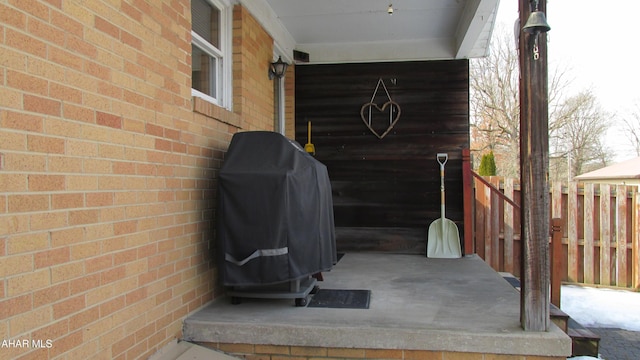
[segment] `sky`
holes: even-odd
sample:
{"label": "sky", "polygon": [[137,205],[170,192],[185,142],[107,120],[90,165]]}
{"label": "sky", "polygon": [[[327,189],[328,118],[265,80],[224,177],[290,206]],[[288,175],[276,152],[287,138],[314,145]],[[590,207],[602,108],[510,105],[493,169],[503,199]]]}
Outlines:
{"label": "sky", "polygon": [[[592,89],[604,111],[622,116],[634,110],[634,103],[640,104],[640,65],[640,49],[634,35],[638,32],[637,19],[640,14],[640,0],[611,0],[607,1],[583,0],[547,0],[547,9],[546,14],[551,30],[548,34],[548,57],[550,72],[555,68],[566,69],[567,79],[572,80],[567,94],[575,94],[582,90]],[[508,29],[513,29],[514,23],[518,16],[518,0],[499,0],[500,4],[496,24]],[[614,146],[616,162],[635,157],[634,153],[619,144],[624,141],[620,126],[614,126],[607,134],[608,144]]]}

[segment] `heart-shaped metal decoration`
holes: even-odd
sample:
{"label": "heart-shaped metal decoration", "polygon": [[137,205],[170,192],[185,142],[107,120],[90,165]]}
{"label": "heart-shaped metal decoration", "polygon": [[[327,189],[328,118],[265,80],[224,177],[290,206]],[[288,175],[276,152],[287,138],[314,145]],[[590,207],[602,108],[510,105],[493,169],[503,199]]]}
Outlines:
{"label": "heart-shaped metal decoration", "polygon": [[[384,138],[393,128],[400,118],[401,109],[399,104],[392,100],[386,87],[383,80],[380,77],[371,99],[369,102],[362,105],[360,112],[361,118],[369,130],[380,139]],[[385,131],[380,134],[372,125],[372,121],[373,113],[372,109],[376,109],[380,112],[385,112],[389,107],[389,124]],[[381,107],[374,102],[380,85],[382,85],[388,100]]]}
{"label": "heart-shaped metal decoration", "polygon": [[[369,130],[380,139],[384,138],[393,128],[399,119],[401,111],[399,104],[392,100],[390,100],[381,107],[374,103],[370,102],[365,104],[361,107],[360,114],[363,121]],[[381,112],[385,112],[388,107],[390,107],[389,112],[389,125],[381,135],[378,131],[376,131],[372,125],[372,107]]]}

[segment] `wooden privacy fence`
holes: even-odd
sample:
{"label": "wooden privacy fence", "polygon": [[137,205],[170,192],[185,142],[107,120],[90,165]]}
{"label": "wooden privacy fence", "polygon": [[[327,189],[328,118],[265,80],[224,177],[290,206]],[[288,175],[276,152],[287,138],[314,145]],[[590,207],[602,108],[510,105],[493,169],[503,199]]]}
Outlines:
{"label": "wooden privacy fence", "polygon": [[[637,186],[632,186],[570,182],[567,186],[559,182],[550,185],[550,217],[559,219],[562,231],[562,248],[554,257],[561,256],[562,282],[623,287],[636,289],[640,288],[640,245],[640,200]],[[520,257],[521,251],[520,230],[520,185],[518,180],[498,177],[481,177],[473,172],[473,183],[475,191],[472,214],[474,251],[497,271],[509,272],[520,277]]]}

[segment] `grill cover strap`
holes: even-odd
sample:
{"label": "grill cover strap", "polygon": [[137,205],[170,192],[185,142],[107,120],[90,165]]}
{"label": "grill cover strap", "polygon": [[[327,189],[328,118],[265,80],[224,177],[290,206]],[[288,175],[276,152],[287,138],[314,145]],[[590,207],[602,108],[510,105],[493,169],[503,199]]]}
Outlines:
{"label": "grill cover strap", "polygon": [[255,251],[248,257],[242,260],[238,260],[234,258],[231,254],[227,253],[225,255],[225,260],[229,262],[233,263],[239,266],[242,266],[248,262],[254,259],[259,257],[263,257],[278,256],[288,254],[288,247],[282,247],[284,248],[272,249],[259,249]]}

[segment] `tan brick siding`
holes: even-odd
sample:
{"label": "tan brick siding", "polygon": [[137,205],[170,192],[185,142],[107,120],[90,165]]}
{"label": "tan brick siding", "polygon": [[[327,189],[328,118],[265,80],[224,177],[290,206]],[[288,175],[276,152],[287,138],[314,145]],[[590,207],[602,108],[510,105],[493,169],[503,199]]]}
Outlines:
{"label": "tan brick siding", "polygon": [[215,176],[232,135],[239,130],[273,130],[273,84],[266,75],[273,51],[273,41],[256,20],[239,5],[234,9],[233,40],[234,112],[191,97],[191,63],[190,4],[189,0],[125,1],[85,0],[0,0],[0,340],[52,340],[52,348],[0,348],[0,358],[119,359],[147,358],[170,340],[180,337],[183,318],[219,294],[210,244],[215,231]]}
{"label": "tan brick siding", "polygon": [[234,86],[233,90],[234,96],[234,111],[243,116],[246,130],[275,130],[274,110],[273,81],[268,78],[268,66],[273,60],[273,41],[268,33],[264,31],[255,18],[244,8],[240,6],[235,6],[233,14],[233,35]]}
{"label": "tan brick siding", "polygon": [[285,77],[285,133],[287,137],[291,139],[295,139],[295,64],[288,67]]}

